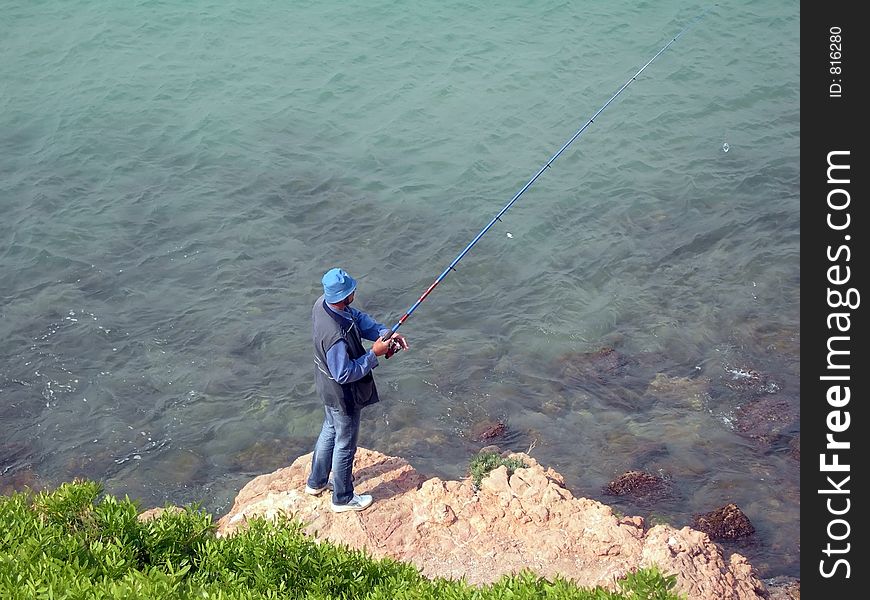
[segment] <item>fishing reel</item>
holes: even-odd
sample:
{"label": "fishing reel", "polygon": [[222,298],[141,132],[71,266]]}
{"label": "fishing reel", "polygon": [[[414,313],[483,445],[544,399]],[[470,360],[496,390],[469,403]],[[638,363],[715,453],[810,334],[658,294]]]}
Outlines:
{"label": "fishing reel", "polygon": [[384,355],[387,360],[393,355],[403,349],[402,345],[397,338],[387,338],[387,335],[393,335],[391,331],[383,337],[382,336],[382,341],[388,341],[389,343],[388,349],[385,355]]}

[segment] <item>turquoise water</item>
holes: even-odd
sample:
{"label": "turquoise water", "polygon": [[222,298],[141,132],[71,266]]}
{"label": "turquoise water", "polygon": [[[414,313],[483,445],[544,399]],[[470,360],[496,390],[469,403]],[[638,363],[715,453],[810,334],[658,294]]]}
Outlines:
{"label": "turquoise water", "polygon": [[[341,265],[361,280],[357,304],[391,326],[540,167],[620,86],[707,5],[668,2],[504,3],[482,8],[456,2],[197,2],[0,2],[0,282],[0,486],[51,486],[79,475],[103,480],[109,492],[132,495],[147,505],[196,502],[221,515],[244,483],[311,450],[323,414],[313,386],[308,317],[323,271]],[[366,411],[360,445],[403,456],[428,476],[462,477],[486,423],[507,423],[501,446],[526,452],[563,473],[572,491],[655,521],[688,524],[692,516],[735,501],[758,529],[751,541],[726,547],[745,554],[764,576],[799,575],[799,159],[799,8],[794,2],[722,2],[656,60],[536,182],[402,326],[412,348],[375,370],[384,401]],[[667,497],[648,502],[602,494],[608,482],[633,467],[663,475],[673,488]]]}

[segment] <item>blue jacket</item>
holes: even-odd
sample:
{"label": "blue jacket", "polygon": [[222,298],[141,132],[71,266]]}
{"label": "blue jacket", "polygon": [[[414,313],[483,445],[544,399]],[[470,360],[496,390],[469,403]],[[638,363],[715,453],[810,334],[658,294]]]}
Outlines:
{"label": "blue jacket", "polygon": [[371,372],[378,364],[377,356],[363,348],[362,339],[374,340],[387,331],[387,327],[375,321],[369,315],[351,307],[343,311],[338,311],[329,306],[321,295],[312,308],[312,331],[314,346],[315,378],[316,388],[325,405],[337,408],[344,414],[349,414],[357,409],[379,401],[377,390]]}

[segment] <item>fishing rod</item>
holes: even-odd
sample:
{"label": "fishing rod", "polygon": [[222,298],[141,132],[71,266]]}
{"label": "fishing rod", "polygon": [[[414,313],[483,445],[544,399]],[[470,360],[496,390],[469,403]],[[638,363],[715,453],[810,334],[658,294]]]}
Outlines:
{"label": "fishing rod", "polygon": [[[526,190],[530,188],[541,175],[595,120],[645,69],[680,37],[706,15],[716,4],[707,8],[704,12],[697,16],[683,29],[669,41],[604,103],[531,178],[454,259],[405,313],[394,326],[382,336],[381,340],[387,342],[418,307],[451,271],[455,270],[456,265],[489,230],[512,206]],[[386,355],[387,359],[401,348],[397,342],[392,344]]]}

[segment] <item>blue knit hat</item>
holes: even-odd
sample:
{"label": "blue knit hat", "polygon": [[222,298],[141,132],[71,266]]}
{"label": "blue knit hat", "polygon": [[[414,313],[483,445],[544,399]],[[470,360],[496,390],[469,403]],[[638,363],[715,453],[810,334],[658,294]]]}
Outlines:
{"label": "blue knit hat", "polygon": [[326,272],[322,279],[325,300],[330,304],[334,304],[343,300],[355,291],[357,284],[356,280],[343,270],[339,268],[333,268]]}

